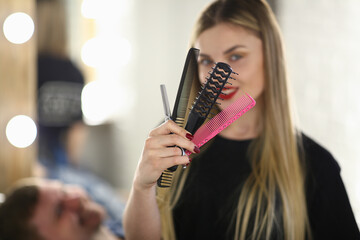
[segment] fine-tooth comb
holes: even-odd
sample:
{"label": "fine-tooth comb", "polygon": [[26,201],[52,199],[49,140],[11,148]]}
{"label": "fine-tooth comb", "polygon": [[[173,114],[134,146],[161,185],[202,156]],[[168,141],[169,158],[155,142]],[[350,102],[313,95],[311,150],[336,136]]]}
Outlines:
{"label": "fine-tooth comb", "polygon": [[188,108],[191,90],[194,80],[198,74],[197,70],[198,68],[197,61],[199,53],[199,49],[194,48],[190,48],[187,55],[182,74],[180,83],[178,89],[177,95],[175,101],[174,108],[172,114],[171,119],[181,127],[185,127],[186,113]]}
{"label": "fine-tooth comb", "polygon": [[[233,103],[223,110],[216,115],[205,124],[198,129],[194,136],[193,141],[199,148],[218,134],[249,110],[254,107],[256,103],[254,99],[246,93],[240,97]],[[187,151],[187,155],[191,155],[191,152]]]}
{"label": "fine-tooth comb", "polygon": [[[234,79],[230,76],[233,72],[231,67],[225,63],[219,62],[212,68],[213,70],[208,74],[210,74],[207,78],[207,82],[202,88],[198,96],[197,96],[189,114],[185,129],[192,134],[196,132],[204,122],[215,104],[226,84],[229,78]],[[173,173],[177,168],[177,165],[171,167],[164,171],[158,180],[158,186],[163,187],[170,187],[171,185]]]}
{"label": "fine-tooth comb", "polygon": [[[171,118],[175,123],[181,127],[184,127],[186,122],[186,115],[188,107],[190,103],[190,97],[191,89],[195,81],[194,80],[198,74],[197,70],[198,68],[197,61],[199,53],[199,49],[194,48],[190,48],[187,55],[184,66],[176,98],[173,111]],[[176,170],[177,166],[173,166],[168,169],[163,171],[163,172],[157,181],[157,185],[160,187],[169,187],[172,181],[173,173]]]}

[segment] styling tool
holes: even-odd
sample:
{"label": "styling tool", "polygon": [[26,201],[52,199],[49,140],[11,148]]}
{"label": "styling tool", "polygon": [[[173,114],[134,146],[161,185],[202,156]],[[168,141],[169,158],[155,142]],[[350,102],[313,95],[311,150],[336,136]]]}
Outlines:
{"label": "styling tool", "polygon": [[[185,129],[193,135],[205,121],[223,90],[229,79],[235,79],[230,76],[233,74],[232,68],[226,63],[219,62],[213,67],[211,73],[210,71],[205,84],[202,88],[195,100],[193,105],[188,116],[186,125]],[[164,171],[158,180],[158,186],[163,187],[169,187],[171,184],[173,172],[177,169],[177,166],[173,166]],[[182,167],[186,168],[186,164]],[[183,153],[184,155],[184,151],[182,148]],[[161,184],[164,182],[166,184]],[[189,97],[190,95],[186,96]]]}
{"label": "styling tool", "polygon": [[[169,186],[170,186],[172,181],[173,173],[177,168],[177,166],[173,166],[163,171],[161,175],[157,181],[158,186],[162,187]],[[167,95],[166,88],[164,84],[161,84],[160,87],[162,98],[165,116],[165,121],[167,121],[171,119],[171,114],[170,107]],[[184,156],[184,151],[181,147],[180,149],[182,150]]]}
{"label": "styling tool", "polygon": [[195,79],[197,79],[198,72],[198,68],[197,61],[199,53],[199,49],[194,48],[190,48],[187,55],[182,74],[180,83],[178,89],[177,95],[175,101],[174,107],[171,118],[176,123],[181,127],[184,127],[186,122],[186,116],[189,107],[191,103],[190,97],[192,86],[194,85]]}
{"label": "styling tool", "polygon": [[162,98],[164,110],[165,116],[165,121],[167,121],[171,119],[171,114],[169,102],[168,100],[166,88],[164,84],[161,84],[160,87]]}
{"label": "styling tool", "polygon": [[[184,66],[176,98],[172,115],[170,119],[174,121],[178,125],[181,127],[184,127],[186,122],[186,114],[188,113],[188,109],[191,103],[190,99],[191,89],[193,86],[196,78],[198,74],[197,69],[198,69],[197,62],[198,57],[199,53],[199,49],[194,48],[190,48],[187,55]],[[165,170],[161,175],[157,181],[157,185],[160,187],[170,187],[172,182],[173,172],[177,169],[176,165]],[[162,90],[165,86],[161,88],[165,113],[167,120],[167,114],[170,114],[166,91]],[[181,149],[183,154],[185,154],[184,150]],[[165,102],[167,102],[167,106],[165,108]]]}
{"label": "styling tool", "polygon": [[212,69],[209,76],[207,77],[207,81],[200,92],[195,101],[189,114],[185,129],[192,134],[196,134],[195,133],[205,121],[216,102],[222,91],[227,83],[228,79],[235,79],[230,76],[233,72],[231,67],[227,63],[218,62]]}
{"label": "styling tool", "polygon": [[[245,113],[255,106],[256,102],[251,96],[245,93],[240,97],[233,103],[210,119],[207,123],[200,127],[195,134],[192,141],[200,148],[202,146],[222,131],[226,128]],[[191,152],[188,151],[185,153],[190,156]]]}

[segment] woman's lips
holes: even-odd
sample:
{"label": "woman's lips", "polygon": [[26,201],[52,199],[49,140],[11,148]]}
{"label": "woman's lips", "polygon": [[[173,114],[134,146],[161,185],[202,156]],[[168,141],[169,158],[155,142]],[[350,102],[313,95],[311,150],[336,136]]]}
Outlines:
{"label": "woman's lips", "polygon": [[237,92],[239,88],[237,87],[226,87],[228,88],[222,91],[225,94],[220,94],[219,97],[225,100],[228,100],[232,98]]}

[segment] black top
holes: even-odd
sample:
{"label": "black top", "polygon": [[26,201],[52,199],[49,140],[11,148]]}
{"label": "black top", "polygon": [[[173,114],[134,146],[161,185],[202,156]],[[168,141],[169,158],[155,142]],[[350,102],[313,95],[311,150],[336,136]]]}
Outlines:
{"label": "black top", "polygon": [[[247,157],[247,151],[251,140],[237,141],[227,139],[217,136],[211,146],[199,158],[195,158],[191,164],[190,172],[183,190],[182,196],[174,210],[174,221],[177,240],[206,239],[233,239],[234,230],[233,213],[236,207],[242,184],[252,170]],[[314,239],[342,239],[355,240],[360,239],[360,235],[340,174],[340,168],[333,156],[326,150],[308,137],[303,136],[307,174],[307,184],[306,189],[307,195],[308,213]],[[234,162],[234,156],[239,157]],[[276,239],[282,238],[278,236]]]}

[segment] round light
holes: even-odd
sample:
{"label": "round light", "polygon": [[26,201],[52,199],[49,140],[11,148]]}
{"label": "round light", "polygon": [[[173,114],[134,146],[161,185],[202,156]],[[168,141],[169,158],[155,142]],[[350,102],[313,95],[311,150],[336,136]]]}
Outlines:
{"label": "round light", "polygon": [[29,40],[32,36],[34,32],[34,23],[32,19],[28,14],[20,12],[17,12],[12,14],[8,16],[4,22],[3,27],[3,31],[6,38],[11,42],[15,44],[20,44],[24,43]]}
{"label": "round light", "polygon": [[83,62],[87,65],[91,67],[95,67],[99,64],[100,60],[99,57],[102,55],[101,50],[101,42],[96,38],[92,38],[91,40],[90,38],[87,42],[86,41],[82,47],[81,52],[81,58]]}
{"label": "round light", "polygon": [[36,125],[33,120],[29,117],[24,115],[20,115],[13,117],[8,123],[6,127],[6,135],[9,142],[16,147],[20,148],[24,148],[27,147],[33,143],[36,138],[37,133],[37,129]]}
{"label": "round light", "polygon": [[81,7],[81,12],[82,14],[85,18],[94,19],[99,15],[98,10],[99,12],[99,6],[100,8],[102,4],[100,3],[99,5],[99,1],[95,0],[83,0]]}
{"label": "round light", "polygon": [[81,99],[82,97],[82,109],[85,120],[87,124],[92,125],[97,125],[102,124],[109,120],[113,115],[115,110],[114,109],[115,99],[113,99],[114,93],[114,89],[109,85],[104,82],[100,81],[94,81],[87,84],[83,89]]}
{"label": "round light", "polygon": [[115,36],[99,38],[101,37],[89,39],[83,46],[81,52],[81,57],[83,62],[87,65],[91,67],[98,68],[109,68],[113,67],[117,68],[125,65],[129,62],[131,55],[131,46],[128,40],[121,37]]}
{"label": "round light", "polygon": [[101,0],[103,1],[95,0],[83,0],[81,7],[81,13],[83,17],[91,19],[103,20],[104,19],[113,19],[117,17],[121,16],[128,12],[129,8],[129,1],[127,0]]}

